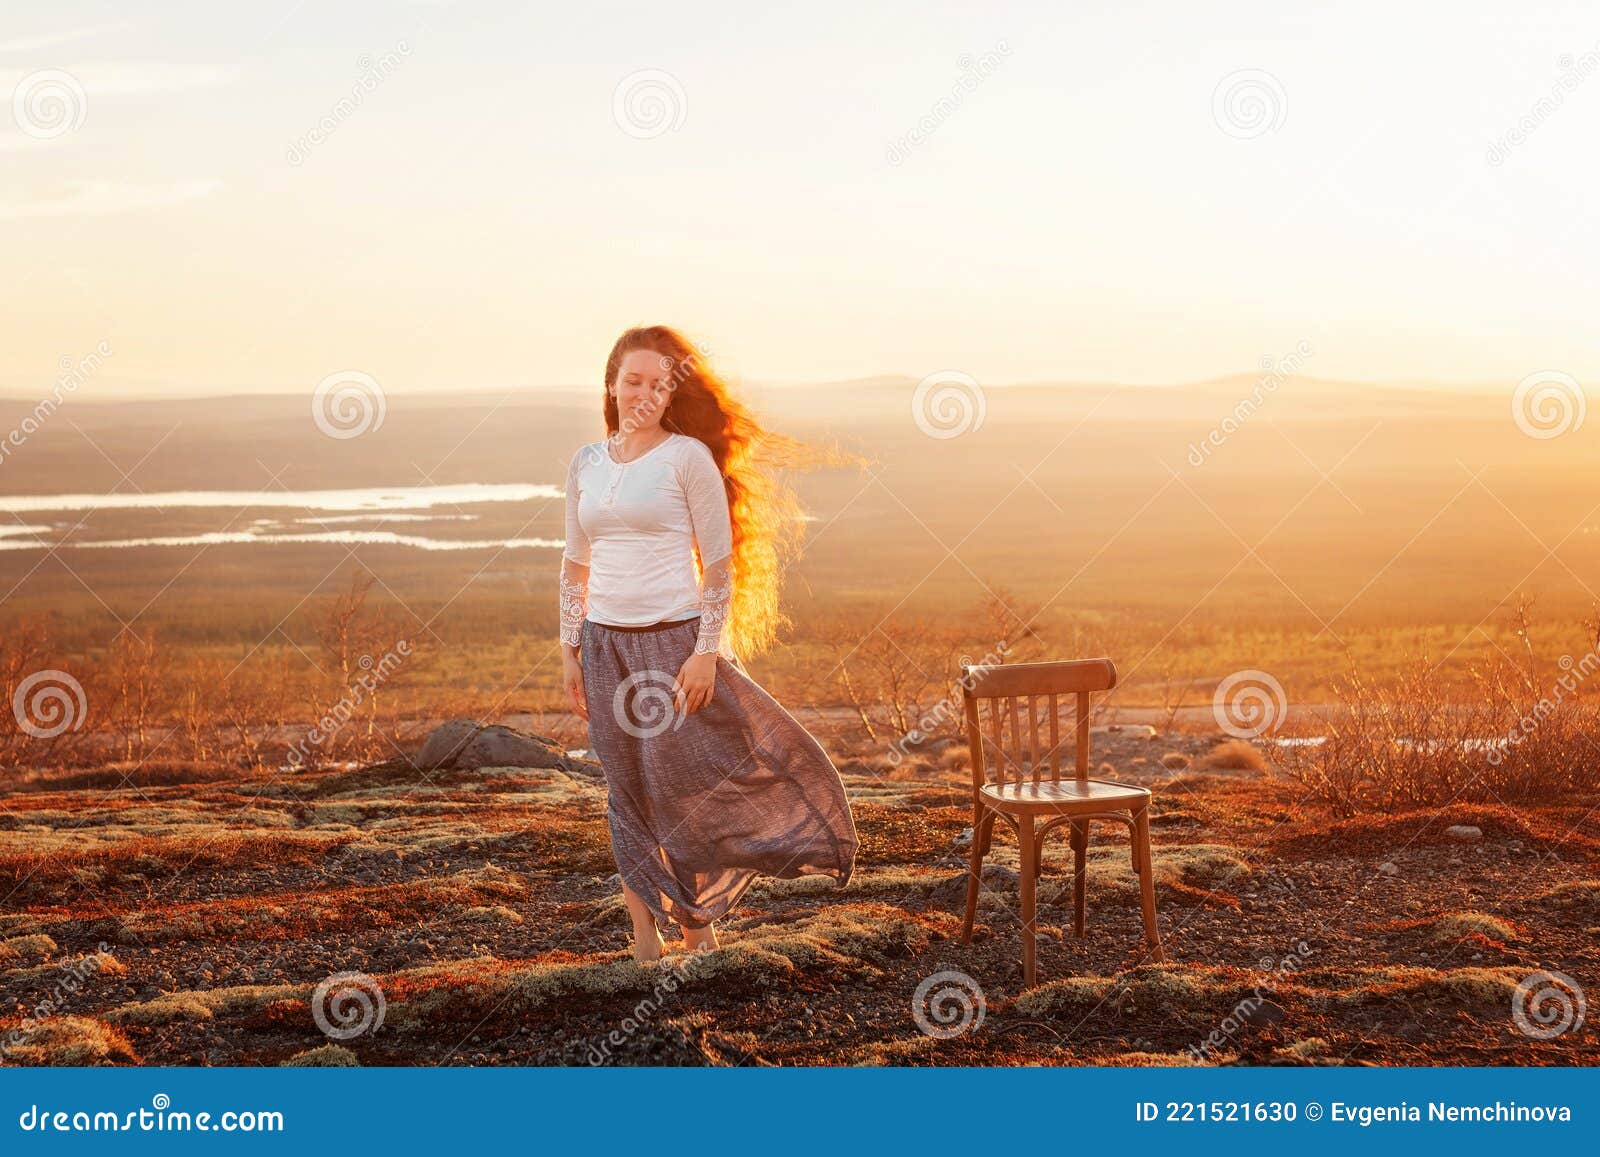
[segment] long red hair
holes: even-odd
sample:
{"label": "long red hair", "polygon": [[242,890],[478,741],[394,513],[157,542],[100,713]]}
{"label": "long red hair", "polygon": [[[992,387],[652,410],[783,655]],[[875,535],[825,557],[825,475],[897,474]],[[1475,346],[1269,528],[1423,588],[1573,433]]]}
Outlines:
{"label": "long red hair", "polygon": [[812,446],[766,429],[708,362],[702,351],[674,328],[660,325],[628,329],[617,341],[608,356],[605,372],[604,414],[608,435],[615,435],[622,426],[617,400],[611,395],[624,356],[641,348],[659,354],[673,386],[661,420],[662,428],[697,438],[709,448],[724,477],[732,523],[733,596],[723,638],[741,659],[770,648],[781,628],[792,624],[779,608],[780,584],[788,561],[798,550],[804,538],[803,510],[794,491],[770,473],[768,468],[840,463],[854,457]]}

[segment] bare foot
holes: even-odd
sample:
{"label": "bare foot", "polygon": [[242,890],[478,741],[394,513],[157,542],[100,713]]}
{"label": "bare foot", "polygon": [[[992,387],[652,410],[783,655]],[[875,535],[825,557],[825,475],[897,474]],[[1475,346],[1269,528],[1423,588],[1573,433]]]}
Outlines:
{"label": "bare foot", "polygon": [[709,925],[702,929],[684,929],[684,945],[692,952],[715,950],[719,948],[714,925]]}
{"label": "bare foot", "polygon": [[653,963],[659,960],[666,952],[666,945],[660,934],[659,929],[655,929],[650,937],[641,939],[636,933],[633,949],[633,959],[639,963]]}

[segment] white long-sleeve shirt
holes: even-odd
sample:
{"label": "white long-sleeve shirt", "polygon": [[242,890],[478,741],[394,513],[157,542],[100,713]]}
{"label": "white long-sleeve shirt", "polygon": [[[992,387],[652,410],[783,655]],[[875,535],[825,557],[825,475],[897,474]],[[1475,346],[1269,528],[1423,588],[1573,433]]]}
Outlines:
{"label": "white long-sleeve shirt", "polygon": [[[562,570],[562,638],[577,647],[584,616],[601,625],[640,626],[701,616],[696,652],[718,651],[731,590],[732,529],[725,480],[708,446],[697,438],[671,431],[666,439],[630,462],[616,463],[605,440],[581,446],[569,464],[565,498],[565,541]],[[704,581],[697,577],[694,552],[698,545]]]}

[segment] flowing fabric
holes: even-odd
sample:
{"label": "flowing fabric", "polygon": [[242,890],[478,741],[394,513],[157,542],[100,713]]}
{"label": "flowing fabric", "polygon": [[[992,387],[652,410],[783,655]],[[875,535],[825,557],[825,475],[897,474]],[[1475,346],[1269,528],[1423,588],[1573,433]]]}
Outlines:
{"label": "flowing fabric", "polygon": [[622,629],[584,620],[580,648],[591,745],[601,763],[608,790],[608,817],[613,851],[622,881],[646,902],[661,927],[674,920],[683,928],[701,928],[730,911],[759,874],[786,878],[827,874],[843,888],[852,874],[859,841],[840,776],[820,743],[734,660],[719,654],[713,700],[691,713],[676,712],[671,693],[676,674],[695,651],[700,616],[641,629]]}

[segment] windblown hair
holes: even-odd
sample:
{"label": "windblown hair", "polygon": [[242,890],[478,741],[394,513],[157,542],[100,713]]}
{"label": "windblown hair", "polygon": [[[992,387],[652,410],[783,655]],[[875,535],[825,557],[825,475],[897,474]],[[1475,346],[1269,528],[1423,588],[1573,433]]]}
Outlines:
{"label": "windblown hair", "polygon": [[[615,435],[623,425],[616,399],[610,393],[626,354],[643,349],[657,353],[671,383],[671,395],[661,419],[663,428],[700,439],[710,450],[724,478],[732,524],[733,595],[723,639],[741,660],[770,648],[781,628],[792,624],[779,608],[781,580],[790,559],[797,553],[805,534],[802,510],[795,492],[771,472],[775,468],[830,464],[851,460],[851,456],[825,451],[766,429],[752,412],[737,398],[695,345],[670,326],[629,328],[616,342],[606,361],[604,411],[608,435]],[[697,560],[703,573],[706,559]]]}

